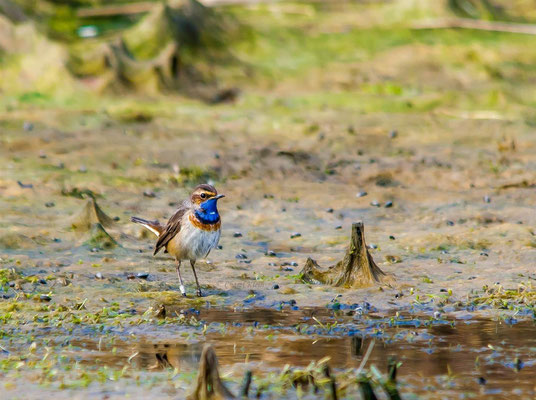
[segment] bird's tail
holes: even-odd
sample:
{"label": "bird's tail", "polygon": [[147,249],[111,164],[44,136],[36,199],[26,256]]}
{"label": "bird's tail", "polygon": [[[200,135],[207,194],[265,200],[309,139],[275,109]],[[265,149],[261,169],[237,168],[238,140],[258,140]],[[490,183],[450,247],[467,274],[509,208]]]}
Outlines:
{"label": "bird's tail", "polygon": [[152,221],[151,221],[136,217],[131,217],[132,222],[140,224],[152,232],[157,236],[159,236],[163,232],[164,228],[159,222],[158,220]]}

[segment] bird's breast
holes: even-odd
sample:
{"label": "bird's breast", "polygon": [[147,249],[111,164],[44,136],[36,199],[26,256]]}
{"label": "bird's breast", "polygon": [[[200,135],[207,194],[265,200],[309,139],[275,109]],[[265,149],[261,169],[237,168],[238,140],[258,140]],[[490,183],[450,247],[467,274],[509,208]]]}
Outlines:
{"label": "bird's breast", "polygon": [[193,260],[206,257],[212,249],[218,245],[221,232],[220,229],[221,223],[213,224],[202,224],[190,215],[184,219],[179,232],[172,240],[173,242],[171,246],[168,246],[168,253],[170,248],[174,249],[173,255],[179,259],[188,259]]}

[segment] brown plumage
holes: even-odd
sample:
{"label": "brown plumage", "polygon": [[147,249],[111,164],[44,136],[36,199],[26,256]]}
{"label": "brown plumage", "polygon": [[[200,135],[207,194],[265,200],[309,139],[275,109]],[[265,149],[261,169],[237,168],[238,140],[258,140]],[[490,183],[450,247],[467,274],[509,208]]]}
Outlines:
{"label": "brown plumage", "polygon": [[181,228],[181,222],[182,218],[189,207],[183,202],[179,208],[171,217],[168,221],[162,232],[159,236],[157,241],[153,255],[156,255],[163,247],[167,246],[168,242],[177,234],[178,234]]}
{"label": "brown plumage", "polygon": [[156,255],[162,248],[166,247],[170,240],[178,234],[181,228],[181,221],[185,213],[191,206],[191,204],[200,204],[208,198],[217,195],[217,191],[214,186],[207,184],[200,184],[195,188],[190,197],[190,201],[183,201],[175,213],[170,218],[160,234],[157,242],[155,248],[153,255]]}
{"label": "brown plumage", "polygon": [[148,229],[150,230],[157,235],[160,236],[163,231],[165,227],[157,220],[151,221],[136,217],[131,217],[131,221],[137,223],[138,223],[144,226]]}

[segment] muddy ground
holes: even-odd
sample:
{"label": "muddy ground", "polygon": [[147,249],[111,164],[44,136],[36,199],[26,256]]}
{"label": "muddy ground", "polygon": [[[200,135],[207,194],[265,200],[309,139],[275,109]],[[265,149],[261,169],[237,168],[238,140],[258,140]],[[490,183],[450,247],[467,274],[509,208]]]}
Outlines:
{"label": "muddy ground", "polygon": [[[273,10],[261,7],[230,9],[240,18],[255,22],[258,38],[254,51],[248,44],[233,50],[255,72],[252,77],[233,71],[226,82],[241,88],[241,94],[234,104],[209,105],[187,97],[99,96],[84,92],[71,96],[5,94],[0,103],[0,259],[2,271],[2,377],[10,399],[49,395],[58,398],[139,398],[149,395],[182,398],[194,376],[195,364],[185,371],[177,366],[154,370],[141,363],[131,368],[129,346],[118,362],[94,362],[89,354],[103,344],[112,355],[115,342],[170,343],[174,346],[234,339],[227,315],[234,310],[256,309],[256,316],[243,319],[244,329],[267,312],[297,309],[347,310],[341,316],[319,313],[320,326],[339,317],[346,330],[302,333],[268,333],[292,341],[298,334],[313,342],[317,336],[347,337],[349,329],[364,330],[368,316],[379,321],[374,326],[390,338],[398,332],[388,320],[398,312],[431,323],[462,324],[471,319],[498,326],[524,321],[523,331],[505,360],[506,369],[534,333],[534,281],[536,277],[536,138],[534,134],[534,37],[474,31],[412,30],[404,26],[387,26],[363,15],[363,8],[319,13],[313,8]],[[197,265],[205,297],[196,299],[190,268],[185,269],[189,299],[180,298],[173,261],[166,255],[152,256],[154,236],[128,221],[132,215],[164,221],[195,184],[211,181],[226,197],[220,201],[223,246]],[[376,263],[397,280],[394,285],[351,290],[303,284],[298,274],[309,256],[326,268],[343,257],[352,222],[364,221],[367,240]],[[419,371],[407,371],[407,393],[435,399],[434,394],[486,396],[474,379],[453,389],[432,377],[433,385],[424,392],[415,379]],[[86,209],[91,195],[112,220],[105,228],[112,240],[89,226],[97,221]],[[509,379],[487,395],[531,396],[534,386],[521,384],[519,393]],[[286,357],[274,363],[255,364],[260,374],[277,373],[285,362],[300,367],[299,357]],[[243,360],[222,356],[235,386],[245,368]],[[522,351],[528,375],[513,375],[520,383],[534,372],[534,344]],[[275,316],[266,329],[294,326],[300,319],[280,322]],[[314,361],[336,350],[306,351]],[[357,367],[335,357],[332,368]],[[492,337],[475,342],[479,348],[503,339]],[[455,343],[473,350],[462,334]],[[219,310],[203,319],[206,308]],[[362,317],[344,320],[345,313]],[[378,354],[375,363],[386,362]]]}

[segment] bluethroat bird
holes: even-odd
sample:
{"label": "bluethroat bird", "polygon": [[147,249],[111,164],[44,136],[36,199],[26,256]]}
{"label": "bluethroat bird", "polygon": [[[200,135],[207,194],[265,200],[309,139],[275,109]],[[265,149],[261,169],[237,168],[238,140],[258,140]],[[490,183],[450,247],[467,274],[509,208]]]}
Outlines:
{"label": "bluethroat bird", "polygon": [[196,259],[207,257],[210,251],[218,245],[221,232],[221,221],[216,202],[225,195],[219,195],[214,187],[208,184],[201,184],[194,189],[189,199],[184,200],[165,225],[160,224],[157,220],[153,221],[132,217],[131,221],[140,224],[158,236],[153,256],[163,249],[176,259],[176,268],[180,285],[181,294],[186,297],[186,293],[180,270],[182,260],[189,260],[193,271],[197,287],[197,295],[202,296],[201,290],[195,268]]}

